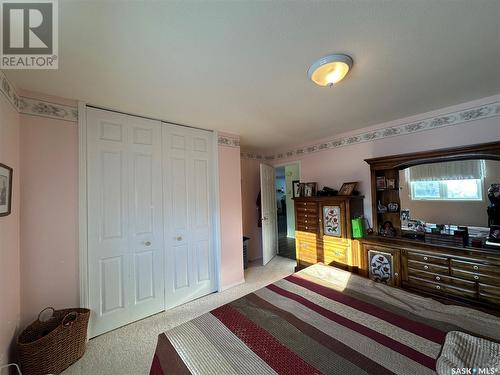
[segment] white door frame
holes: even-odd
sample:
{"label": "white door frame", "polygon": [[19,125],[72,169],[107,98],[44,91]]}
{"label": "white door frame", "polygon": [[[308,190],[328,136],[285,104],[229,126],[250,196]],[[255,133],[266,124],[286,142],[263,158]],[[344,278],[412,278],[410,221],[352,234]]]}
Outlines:
{"label": "white door frame", "polygon": [[[295,161],[284,163],[282,163],[274,165],[272,166],[276,169],[281,167],[285,167],[288,165],[298,164],[299,170],[299,181],[301,177],[301,163],[300,159]],[[277,234],[276,234],[279,238],[279,235],[277,231]],[[278,253],[279,251],[279,246],[278,248]],[[293,185],[292,188],[293,190]],[[276,230],[278,231],[278,229]],[[293,196],[293,193],[292,194]]]}
{"label": "white door frame", "polygon": [[[78,237],[79,259],[79,279],[80,307],[89,308],[88,273],[88,236],[87,197],[87,126],[86,115],[87,103],[78,101],[78,142],[79,170],[78,193],[79,197],[78,208],[78,218],[79,226]],[[212,131],[213,135],[213,168],[214,173],[211,177],[212,197],[214,205],[213,220],[214,225],[213,230],[213,235],[215,250],[215,281],[217,291],[221,292],[220,275],[221,266],[220,209],[219,184],[218,143],[218,135],[217,131]],[[91,107],[121,113],[125,112],[96,106]],[[165,123],[169,123],[169,121],[151,118],[149,119],[161,121]],[[180,125],[183,126],[190,127],[185,125]]]}

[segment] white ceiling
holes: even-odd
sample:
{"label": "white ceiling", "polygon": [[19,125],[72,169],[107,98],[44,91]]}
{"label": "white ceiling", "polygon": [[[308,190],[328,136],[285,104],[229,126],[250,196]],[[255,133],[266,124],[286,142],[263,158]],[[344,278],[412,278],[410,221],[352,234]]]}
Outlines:
{"label": "white ceiling", "polygon": [[[258,150],[287,146],[495,94],[500,93],[500,1],[465,0],[329,1],[171,1],[145,2],[60,0],[60,58],[58,71],[5,71],[9,78],[20,88],[86,101],[93,104],[189,125],[241,134],[242,147]],[[307,67],[318,58],[329,53],[347,53],[354,58],[354,68],[345,80],[332,89],[317,87],[307,79]]]}

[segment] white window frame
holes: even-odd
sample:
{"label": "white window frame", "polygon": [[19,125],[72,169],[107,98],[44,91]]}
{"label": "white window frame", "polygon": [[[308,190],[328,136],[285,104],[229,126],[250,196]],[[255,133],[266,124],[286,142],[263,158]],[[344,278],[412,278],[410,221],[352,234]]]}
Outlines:
{"label": "white window frame", "polygon": [[428,182],[426,181],[410,181],[410,199],[413,201],[430,201],[453,202],[480,202],[484,200],[483,193],[483,179],[466,179],[469,180],[475,180],[477,185],[477,190],[479,194],[479,198],[447,198],[447,187],[446,180],[438,181],[428,181],[429,182],[435,182],[439,183],[439,197],[434,198],[432,197],[416,197],[414,183],[425,182]]}

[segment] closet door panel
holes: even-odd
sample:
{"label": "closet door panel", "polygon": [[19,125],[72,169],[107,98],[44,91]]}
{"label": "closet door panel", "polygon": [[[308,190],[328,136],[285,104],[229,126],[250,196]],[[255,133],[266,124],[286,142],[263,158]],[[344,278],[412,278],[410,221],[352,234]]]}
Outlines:
{"label": "closet door panel", "polygon": [[166,225],[165,229],[166,237],[166,258],[165,262],[166,276],[166,307],[170,308],[215,291],[213,231],[212,219],[213,205],[211,201],[212,145],[212,133],[204,131],[169,124],[165,124],[163,140],[164,148],[164,176]]}
{"label": "closet door panel", "polygon": [[162,206],[161,122],[91,108],[87,108],[87,134],[88,246],[88,282],[89,304],[92,311],[90,333],[92,337],[158,312],[164,309],[164,270],[162,266],[164,256]]}

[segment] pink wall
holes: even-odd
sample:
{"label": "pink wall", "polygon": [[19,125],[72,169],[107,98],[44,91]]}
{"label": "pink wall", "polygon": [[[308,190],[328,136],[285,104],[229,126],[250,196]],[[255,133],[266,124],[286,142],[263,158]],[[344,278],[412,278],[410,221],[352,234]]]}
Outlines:
{"label": "pink wall", "polygon": [[21,304],[22,308],[21,319],[23,324],[27,324],[34,319],[39,311],[48,306],[58,308],[79,306],[79,286],[77,232],[78,186],[78,137],[77,124],[74,122],[21,114],[21,163],[23,170],[21,178],[21,283],[22,295]]}
{"label": "pink wall", "polygon": [[219,145],[218,150],[219,176],[220,221],[221,239],[221,288],[225,289],[244,281],[242,251],[242,210],[240,148],[231,146]]}
{"label": "pink wall", "polygon": [[[21,114],[21,163],[23,167],[21,194],[22,198],[21,213],[21,319],[24,326],[35,318],[38,312],[46,306],[63,307],[79,305],[78,242],[78,134],[77,123],[55,119]],[[240,148],[220,145],[218,151],[220,176],[219,177],[221,214],[222,254],[221,280],[223,288],[243,281],[242,250],[240,163]],[[23,95],[42,99],[61,104],[76,106],[75,102],[39,94],[22,92]]]}
{"label": "pink wall", "polygon": [[0,217],[0,365],[5,364],[9,360],[10,345],[14,338],[19,325],[20,315],[20,201],[20,186],[19,179],[20,173],[19,150],[19,116],[17,111],[1,92],[0,95],[0,162],[13,168],[12,213],[8,216]]}
{"label": "pink wall", "polygon": [[[500,115],[454,126],[438,128],[431,130],[372,141],[303,155],[299,157],[293,157],[269,162],[273,164],[281,164],[296,160],[301,160],[301,180],[305,182],[318,182],[318,189],[327,186],[338,189],[344,181],[359,181],[358,190],[365,195],[365,216],[371,221],[370,168],[363,159],[388,155],[414,152],[496,141],[500,141]],[[339,135],[338,137],[358,134],[366,130],[373,130],[421,120],[441,114],[449,113],[489,103],[500,100],[500,95],[493,97],[486,98],[426,113],[373,126],[357,131]],[[256,199],[253,195],[244,194],[243,199],[243,207],[249,206]],[[252,172],[242,178],[255,186],[256,181],[251,182],[250,179],[259,179]],[[257,226],[245,221],[245,230],[251,232],[257,230]],[[333,136],[322,141],[332,140]],[[319,144],[320,140],[311,144]],[[248,162],[243,159],[242,164]],[[262,249],[257,249],[260,254]],[[254,225],[251,229],[249,225]],[[248,169],[244,168],[244,172]]]}
{"label": "pink wall", "polygon": [[262,257],[262,244],[261,229],[257,225],[259,217],[256,202],[258,194],[260,190],[260,161],[257,160],[241,159],[241,187],[242,197],[246,198],[242,200],[243,218],[243,234],[248,237],[250,237],[249,246],[249,259],[254,260]]}

